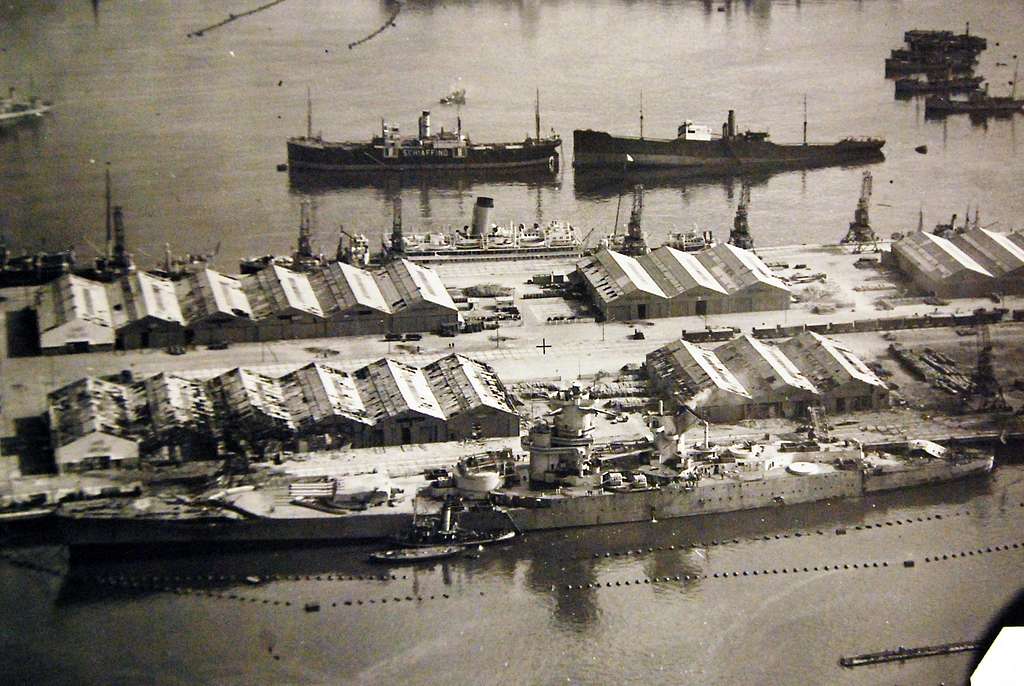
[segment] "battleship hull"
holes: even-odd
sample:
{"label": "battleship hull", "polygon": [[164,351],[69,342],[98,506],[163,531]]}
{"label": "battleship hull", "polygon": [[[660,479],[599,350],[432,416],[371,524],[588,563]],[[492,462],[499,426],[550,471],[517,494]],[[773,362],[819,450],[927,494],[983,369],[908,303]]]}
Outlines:
{"label": "battleship hull", "polygon": [[588,130],[575,130],[573,136],[574,140],[573,167],[579,170],[617,170],[624,173],[637,169],[672,169],[681,174],[698,175],[719,175],[817,167],[869,161],[882,161],[883,139],[847,139],[834,144],[780,145],[764,140],[748,140],[741,137],[727,139],[697,140],[678,139],[670,140],[617,137],[604,132]]}
{"label": "battleship hull", "polygon": [[[994,462],[991,456],[956,463],[938,461],[886,471],[837,470],[819,474],[798,475],[766,479],[715,479],[690,488],[677,484],[631,492],[605,492],[577,497],[497,497],[498,508],[462,512],[459,525],[479,531],[505,531],[511,522],[517,531],[527,531],[616,524],[732,512],[827,500],[859,497],[871,493],[937,484],[989,473]],[[199,520],[175,520],[170,518],[73,516],[57,516],[57,528],[62,541],[80,554],[115,549],[221,548],[225,545],[323,545],[333,543],[391,539],[410,529],[413,515],[398,513],[354,513],[290,518],[256,517],[244,519],[214,518]]]}
{"label": "battleship hull", "polygon": [[537,499],[528,507],[511,507],[506,510],[518,527],[524,531],[635,522],[723,513],[829,500],[859,497],[865,494],[942,483],[987,473],[992,469],[992,457],[986,457],[959,464],[940,463],[876,474],[854,470],[788,477],[783,479],[723,480],[717,483],[703,483],[689,490],[673,485],[658,489],[572,498]]}
{"label": "battleship hull", "polygon": [[466,147],[464,155],[456,155],[454,148],[403,147],[396,156],[386,156],[383,144],[335,143],[305,138],[292,138],[287,143],[289,168],[300,170],[317,170],[337,172],[422,171],[427,170],[453,172],[486,170],[537,169],[555,168],[558,163],[558,151],[561,141],[557,139],[539,140],[528,140],[521,143],[477,144]]}

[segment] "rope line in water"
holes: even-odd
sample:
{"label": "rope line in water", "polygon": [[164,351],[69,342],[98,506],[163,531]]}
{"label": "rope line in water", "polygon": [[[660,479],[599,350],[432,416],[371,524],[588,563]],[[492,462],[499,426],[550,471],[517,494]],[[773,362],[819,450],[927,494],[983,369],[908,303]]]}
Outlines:
{"label": "rope line in water", "polygon": [[205,33],[247,16],[266,10],[284,2],[286,0],[273,0],[265,4],[238,14],[229,14],[228,18],[216,23],[187,34],[187,37],[202,37]]}

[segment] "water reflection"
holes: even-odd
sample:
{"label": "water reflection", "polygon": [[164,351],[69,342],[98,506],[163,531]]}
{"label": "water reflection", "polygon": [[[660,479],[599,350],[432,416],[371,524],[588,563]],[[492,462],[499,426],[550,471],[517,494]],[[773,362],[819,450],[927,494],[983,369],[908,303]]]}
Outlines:
{"label": "water reflection", "polygon": [[762,171],[747,171],[739,173],[707,174],[701,175],[679,170],[632,170],[624,172],[602,170],[574,169],[574,192],[577,200],[609,199],[629,190],[638,184],[648,189],[680,189],[684,191],[690,187],[721,185],[726,191],[726,195],[731,201],[736,183],[748,183],[752,186],[763,186],[776,174],[799,173],[804,183],[808,171],[816,168],[835,167],[842,169],[853,169],[882,162],[886,159],[882,153],[853,162],[840,165],[820,165],[804,167],[798,170]]}
{"label": "water reflection", "polygon": [[746,174],[705,177],[682,176],[677,172],[655,170],[631,172],[625,175],[594,173],[576,169],[574,179],[574,192],[577,200],[611,199],[631,191],[637,185],[642,185],[646,189],[678,189],[684,196],[690,188],[696,188],[718,186],[723,189],[725,197],[731,202],[739,187],[746,182],[753,187],[764,186],[771,179],[771,174]]}
{"label": "water reflection", "polygon": [[392,198],[400,189],[409,188],[449,190],[471,192],[476,186],[499,183],[506,186],[531,188],[559,188],[561,184],[560,177],[549,169],[536,170],[453,173],[437,172],[336,172],[290,169],[288,173],[289,189],[291,193],[305,195],[329,195],[343,190],[373,188],[385,190],[385,197]]}

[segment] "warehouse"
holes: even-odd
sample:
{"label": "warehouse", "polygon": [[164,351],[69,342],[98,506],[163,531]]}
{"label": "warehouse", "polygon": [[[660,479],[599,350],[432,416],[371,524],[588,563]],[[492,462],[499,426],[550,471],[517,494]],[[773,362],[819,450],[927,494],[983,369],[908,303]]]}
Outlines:
{"label": "warehouse", "polygon": [[509,393],[491,366],[454,353],[421,369],[385,358],[350,373],[316,362],[275,378],[239,367],[204,381],[163,373],[126,385],[87,377],[51,395],[49,409],[53,442],[62,463],[100,469],[117,461],[138,460],[141,454],[149,462],[173,462],[216,457],[225,447],[251,454],[265,454],[270,448],[297,447],[314,450],[350,446],[356,448],[519,435],[520,419]]}
{"label": "warehouse", "polygon": [[115,332],[106,290],[103,284],[67,274],[40,288],[40,300],[36,309],[38,320],[40,348],[44,354],[60,354],[112,350],[115,340]]}
{"label": "warehouse", "polygon": [[94,378],[84,378],[49,394],[47,415],[56,464],[60,473],[81,472],[94,469],[112,469],[137,466],[139,461],[138,423],[129,389],[124,386]]}
{"label": "warehouse", "polygon": [[789,288],[768,269],[755,253],[727,244],[721,244],[696,253],[682,252],[666,245],[636,258],[605,249],[579,263],[574,278],[583,284],[593,302],[606,320],[627,320],[696,315],[700,316],[754,311],[788,309],[791,299]]}
{"label": "warehouse", "polygon": [[189,275],[177,283],[177,292],[181,310],[187,323],[186,342],[192,344],[228,343],[255,340],[255,328],[252,323],[253,311],[240,279],[222,274],[209,269],[204,269]]}
{"label": "warehouse", "polygon": [[671,409],[686,405],[711,422],[732,422],[752,418],[786,417],[793,418],[804,416],[810,406],[823,407],[827,412],[838,414],[847,412],[882,408],[888,405],[888,387],[845,345],[812,332],[804,332],[776,346],[744,335],[711,350],[679,339],[647,355],[647,373],[655,392],[668,401]]}
{"label": "warehouse", "polygon": [[996,290],[996,277],[958,244],[964,243],[958,236],[955,242],[927,232],[919,231],[908,235],[892,245],[890,259],[895,266],[908,277],[922,290],[931,295],[945,297],[975,297],[984,296]]}
{"label": "warehouse", "polygon": [[520,418],[514,406],[512,397],[494,370],[488,364],[454,353],[428,365],[422,370],[440,406],[447,418],[445,440],[461,440],[471,438],[485,438],[507,436],[518,436],[520,432]]}
{"label": "warehouse", "polygon": [[887,407],[889,393],[887,385],[848,347],[834,339],[825,337],[810,331],[805,331],[779,345],[780,350],[803,374],[816,388],[820,397],[820,402],[830,414],[840,414],[852,411],[875,410]]}
{"label": "warehouse", "polygon": [[37,311],[41,349],[45,352],[75,352],[118,347],[123,349],[250,342],[387,333],[436,332],[459,323],[459,310],[434,271],[401,259],[374,273],[342,263],[333,263],[308,272],[298,272],[273,264],[255,274],[234,278],[205,268],[176,282],[143,272],[132,273],[109,285],[67,275],[44,288]]}
{"label": "warehouse", "polygon": [[185,320],[178,300],[174,282],[143,272],[134,272],[109,285],[107,291],[113,314],[118,349],[129,349],[178,345],[185,343]]}
{"label": "warehouse", "polygon": [[204,382],[164,373],[159,373],[134,385],[136,410],[140,425],[146,429],[141,432],[141,446],[143,454],[151,461],[174,462],[213,457],[218,453],[218,441],[221,435],[217,414]]}
{"label": "warehouse", "polygon": [[256,453],[263,454],[263,447],[272,442],[284,442],[296,435],[296,426],[285,400],[285,389],[279,379],[241,368],[236,368],[206,381],[207,394],[216,408],[219,423],[225,438],[238,445],[244,440]]}
{"label": "warehouse", "polygon": [[981,228],[977,228],[955,235],[952,241],[994,277],[996,285],[989,290],[1005,294],[1024,294],[1024,236],[1017,232],[1009,234],[996,232]]}

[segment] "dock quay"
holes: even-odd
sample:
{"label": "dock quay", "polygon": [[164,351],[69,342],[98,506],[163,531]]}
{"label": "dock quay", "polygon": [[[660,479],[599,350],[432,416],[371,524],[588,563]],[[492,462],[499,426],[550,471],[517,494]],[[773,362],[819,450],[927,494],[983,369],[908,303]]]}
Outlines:
{"label": "dock quay", "polygon": [[866,665],[951,654],[978,650],[982,647],[982,643],[978,641],[966,641],[911,648],[899,647],[893,650],[889,650],[841,657],[839,663],[845,667],[854,667]]}

